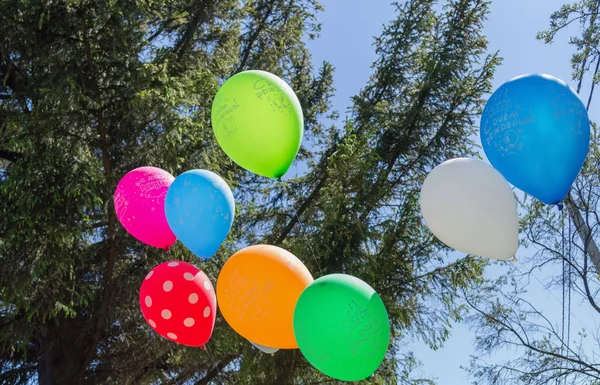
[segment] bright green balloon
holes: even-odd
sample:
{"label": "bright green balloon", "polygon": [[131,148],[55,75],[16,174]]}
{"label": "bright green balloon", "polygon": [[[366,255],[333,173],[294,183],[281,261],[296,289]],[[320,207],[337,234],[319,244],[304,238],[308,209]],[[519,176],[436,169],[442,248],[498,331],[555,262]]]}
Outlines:
{"label": "bright green balloon", "polygon": [[227,155],[240,166],[254,173],[271,178],[279,178],[285,174],[294,160],[299,150],[303,134],[303,117],[301,105],[292,89],[282,79],[268,72],[252,70],[239,73],[228,79],[218,91],[213,102],[211,116],[214,133],[219,144]]}
{"label": "bright green balloon", "polygon": [[299,348],[308,361],[316,368],[325,374],[338,380],[357,381],[367,378],[376,371],[386,355],[390,333],[389,319],[385,306],[375,290],[363,281],[355,277],[343,274],[332,274],[317,279],[303,291],[296,305],[294,315],[294,332]]}

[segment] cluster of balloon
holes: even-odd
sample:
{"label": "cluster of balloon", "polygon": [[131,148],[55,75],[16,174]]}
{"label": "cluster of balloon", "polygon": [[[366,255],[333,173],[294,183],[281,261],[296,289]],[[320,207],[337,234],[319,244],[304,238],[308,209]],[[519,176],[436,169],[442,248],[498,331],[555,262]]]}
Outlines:
{"label": "cluster of balloon", "polygon": [[227,183],[215,173],[205,170],[190,170],[175,178],[164,170],[154,167],[140,167],[129,172],[120,180],[114,195],[114,203],[118,219],[126,230],[137,239],[148,245],[168,250],[178,239],[197,256],[204,259],[212,257],[228,235],[234,219],[235,211],[234,197]]}
{"label": "cluster of balloon", "polygon": [[359,279],[345,274],[330,274],[314,280],[308,270],[300,260],[288,251],[272,245],[254,245],[238,251],[224,264],[217,281],[217,295],[221,312],[227,323],[239,334],[261,351],[272,354],[280,349],[299,349],[311,364],[326,375],[340,380],[357,381],[367,378],[375,372],[386,355],[390,334],[389,318],[384,304],[373,288]]}
{"label": "cluster of balloon", "polygon": [[517,206],[509,183],[547,204],[559,204],[566,196],[583,165],[589,149],[590,135],[590,125],[586,108],[574,90],[563,81],[549,75],[531,74],[517,77],[505,83],[493,93],[486,104],[481,119],[481,139],[484,151],[492,166],[479,160],[459,158],[447,161],[436,167],[427,177],[422,187],[420,201],[423,218],[434,235],[448,246],[467,253],[502,260],[508,259],[516,253],[518,246]]}
{"label": "cluster of balloon", "polygon": [[[177,238],[197,256],[204,259],[212,257],[226,238],[232,226],[235,210],[233,194],[224,180],[208,170],[190,170],[175,178],[164,170],[154,167],[141,167],[128,172],[120,181],[113,197],[118,219],[126,230],[137,239],[149,245],[167,250],[176,242]],[[162,336],[177,343],[190,346],[203,346],[212,335],[216,314],[216,296],[211,282],[201,270],[191,264],[180,261],[171,261],[160,264],[150,271],[143,282],[140,291],[140,306],[143,316],[152,329]]]}
{"label": "cluster of balloon", "polygon": [[211,119],[215,137],[223,150],[235,163],[248,170],[259,175],[271,178],[279,178],[285,174],[293,162],[299,150],[303,135],[303,116],[302,109],[297,97],[288,84],[275,75],[264,71],[251,70],[238,73],[227,80],[219,89],[212,104]]}
{"label": "cluster of balloon", "polygon": [[152,329],[162,336],[177,343],[194,347],[204,346],[211,337],[215,325],[217,303],[213,286],[207,276],[199,269],[188,263],[180,261],[168,261],[157,266],[148,273],[141,286],[139,298],[142,314]]}
{"label": "cluster of balloon", "polygon": [[583,165],[589,149],[590,135],[590,126],[587,110],[575,91],[563,81],[548,75],[532,74],[517,77],[503,84],[489,99],[484,109],[481,120],[481,139],[484,151],[490,162],[511,184],[547,204],[557,204],[565,198]]}
{"label": "cluster of balloon", "polygon": [[[167,261],[153,268],[142,282],[139,299],[141,311],[146,321],[155,332],[173,342],[194,347],[205,345],[211,337],[215,323],[217,299],[224,318],[231,327],[260,351],[271,354],[281,349],[300,349],[308,361],[324,373],[336,379],[352,381],[368,378],[378,367],[386,355],[390,331],[388,315],[382,300],[370,286],[355,277],[339,274],[324,276],[315,281],[303,262],[287,250],[271,245],[253,245],[240,250],[228,259],[220,271],[215,292],[209,278],[197,267],[183,261]],[[213,256],[226,238],[234,221],[235,203],[231,189],[221,177],[207,170],[190,170],[176,177],[156,167],[141,167],[126,174],[118,185],[114,198],[118,218],[126,230],[137,239],[149,245],[167,250],[179,239],[195,255],[203,259]],[[303,134],[303,115],[298,99],[290,87],[279,77],[263,71],[244,71],[228,79],[217,92],[212,107],[212,122],[216,139],[226,154],[240,166],[259,175],[278,179],[287,172],[299,151]]]}
{"label": "cluster of balloon", "polygon": [[509,185],[500,173],[487,163],[476,159],[458,158],[446,161],[433,169],[425,180],[421,188],[420,205],[424,221],[437,238],[452,248],[470,254],[501,260],[506,260],[514,256],[518,247],[518,217],[516,200]]}

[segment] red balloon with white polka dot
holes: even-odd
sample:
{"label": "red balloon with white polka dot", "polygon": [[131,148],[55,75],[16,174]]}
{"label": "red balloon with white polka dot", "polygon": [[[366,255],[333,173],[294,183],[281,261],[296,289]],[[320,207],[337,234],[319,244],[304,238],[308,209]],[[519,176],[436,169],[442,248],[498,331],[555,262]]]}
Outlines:
{"label": "red balloon with white polka dot", "polygon": [[157,266],[148,273],[143,282],[140,291],[140,307],[144,317],[152,329],[162,336],[174,342],[193,347],[204,346],[211,337],[215,324],[217,303],[214,289],[212,284],[204,272],[191,264],[181,261],[168,261]]}

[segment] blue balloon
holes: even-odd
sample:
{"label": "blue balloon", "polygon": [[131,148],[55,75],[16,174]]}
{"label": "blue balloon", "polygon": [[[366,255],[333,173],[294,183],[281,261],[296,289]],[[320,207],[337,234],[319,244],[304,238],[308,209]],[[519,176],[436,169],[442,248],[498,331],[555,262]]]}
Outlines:
{"label": "blue balloon", "polygon": [[517,77],[503,84],[489,99],[484,109],[481,120],[481,138],[484,151],[490,162],[512,185],[548,204],[557,204],[565,198],[582,167],[588,152],[590,140],[590,125],[586,108],[576,93],[563,81],[548,75],[531,74]]}
{"label": "blue balloon", "polygon": [[168,224],[173,232],[181,242],[197,256],[205,259],[213,256],[226,238],[231,228],[234,219],[235,209],[234,197],[228,185],[221,177],[214,173],[206,170],[192,170],[179,175],[169,187],[165,200],[165,212]]}

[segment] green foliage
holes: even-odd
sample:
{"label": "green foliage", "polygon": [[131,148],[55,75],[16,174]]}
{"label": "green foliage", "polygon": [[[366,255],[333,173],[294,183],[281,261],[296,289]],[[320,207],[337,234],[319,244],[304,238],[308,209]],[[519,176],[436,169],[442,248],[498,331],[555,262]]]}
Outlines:
{"label": "green foliage", "polygon": [[[138,288],[147,271],[167,258],[184,260],[200,266],[215,282],[220,266],[241,245],[266,241],[287,248],[305,262],[315,276],[341,271],[365,279],[381,294],[391,318],[394,336],[386,361],[367,383],[422,384],[430,381],[411,377],[417,361],[403,346],[412,336],[438,348],[448,336],[452,322],[462,319],[464,306],[456,294],[481,281],[483,261],[470,257],[448,264],[443,246],[425,229],[419,214],[418,193],[427,171],[447,158],[473,154],[471,139],[498,57],[485,55],[487,43],[481,31],[489,4],[479,0],[448,1],[439,11],[435,1],[413,0],[396,5],[397,15],[376,41],[377,58],[371,80],[354,100],[352,116],[339,127],[323,127],[323,117],[336,117],[328,101],[333,94],[333,67],[327,63],[314,70],[304,39],[318,36],[319,26],[315,14],[322,9],[316,0],[232,0],[44,1],[0,0],[0,155],[4,169],[0,184],[0,382],[13,385],[33,378],[46,385],[67,383],[106,384],[169,383],[173,377],[179,384],[303,384],[327,381],[295,351],[278,352],[274,357],[257,353],[218,316],[216,329],[206,351],[184,347],[167,342],[147,328],[138,308]],[[180,244],[168,254],[143,246],[124,231],[116,219],[111,199],[117,182],[129,170],[144,165],[159,166],[176,175],[193,167],[216,171],[233,186],[239,211],[230,237],[214,258],[201,263]],[[306,138],[298,161],[307,171],[280,184],[248,173],[233,164],[218,147],[210,126],[210,106],[219,85],[233,73],[249,68],[270,71],[287,80],[299,96],[305,115]]]}

